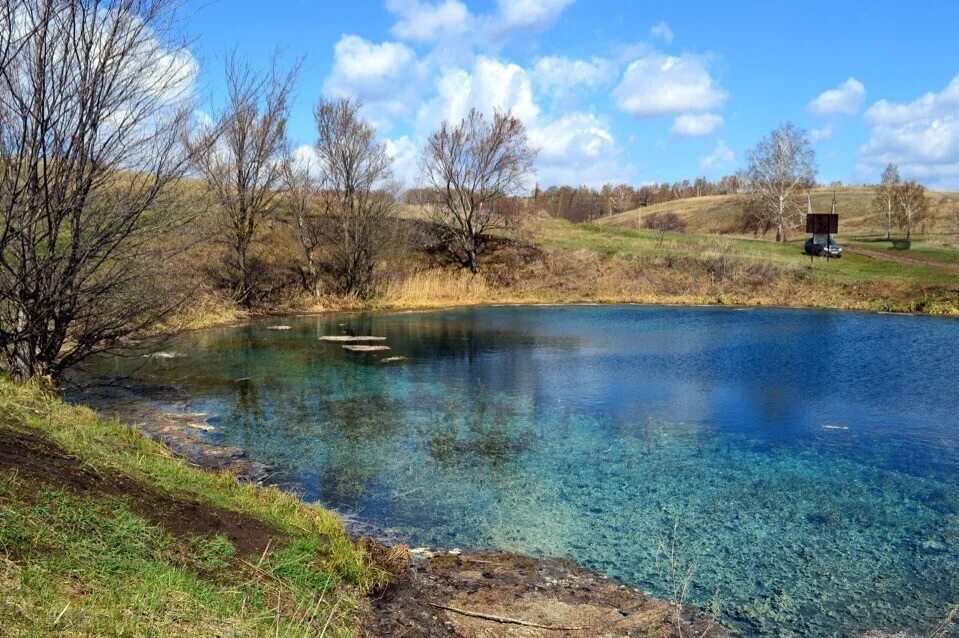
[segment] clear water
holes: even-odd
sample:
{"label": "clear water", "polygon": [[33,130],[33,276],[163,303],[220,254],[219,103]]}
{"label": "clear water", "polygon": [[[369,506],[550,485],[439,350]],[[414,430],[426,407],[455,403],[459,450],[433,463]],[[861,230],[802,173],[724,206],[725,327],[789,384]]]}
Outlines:
{"label": "clear water", "polygon": [[[498,548],[542,555],[564,555],[661,595],[669,588],[659,545],[673,538],[683,563],[695,567],[691,602],[717,601],[725,618],[747,636],[850,636],[865,630],[927,632],[959,597],[959,321],[914,317],[807,311],[652,307],[473,308],[445,312],[326,316],[283,320],[292,330],[268,330],[276,321],[185,335],[167,347],[183,358],[101,361],[98,373],[132,372],[149,380],[181,384],[195,398],[187,409],[210,412],[214,440],[242,446],[312,498],[399,532],[415,545]],[[317,338],[331,333],[386,336],[390,352],[359,355]],[[405,356],[406,362],[382,363],[385,356]]]}

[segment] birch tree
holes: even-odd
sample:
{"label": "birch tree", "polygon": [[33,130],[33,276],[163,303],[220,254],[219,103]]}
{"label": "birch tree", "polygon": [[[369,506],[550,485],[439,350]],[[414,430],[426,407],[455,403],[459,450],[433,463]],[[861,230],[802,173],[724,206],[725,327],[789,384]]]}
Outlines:
{"label": "birch tree", "polygon": [[874,207],[884,220],[887,233],[886,240],[891,239],[891,231],[893,222],[895,215],[895,208],[896,190],[900,186],[901,181],[897,166],[890,162],[883,171],[880,184],[877,190],[876,197],[873,204]]}
{"label": "birch tree", "polygon": [[525,125],[509,112],[496,111],[490,120],[474,109],[457,126],[445,121],[427,142],[422,159],[422,177],[431,195],[431,217],[440,231],[440,245],[454,261],[473,272],[478,272],[478,259],[488,244],[488,232],[508,228],[514,221],[518,209],[509,198],[528,186],[537,153],[528,142]]}
{"label": "birch tree", "polygon": [[785,123],[761,140],[748,154],[748,164],[744,175],[749,191],[758,199],[760,208],[769,218],[771,223],[776,229],[776,241],[785,241],[791,215],[798,217],[802,208],[801,193],[814,185],[817,172],[814,152],[806,134],[791,123]]}
{"label": "birch tree", "polygon": [[901,227],[905,227],[907,232],[907,240],[911,240],[911,235],[914,227],[924,222],[929,215],[929,204],[924,186],[914,181],[906,181],[895,188],[894,202],[899,214]]}
{"label": "birch tree", "polygon": [[177,183],[189,166],[190,152],[184,143],[193,107],[191,96],[196,68],[192,56],[176,35],[177,23],[174,0],[87,0],[78,3],[59,0],[4,1],[0,7],[0,366],[14,378],[56,377],[91,355],[118,347],[126,337],[152,327],[175,307],[179,293],[159,273],[169,256],[165,234],[181,221]]}

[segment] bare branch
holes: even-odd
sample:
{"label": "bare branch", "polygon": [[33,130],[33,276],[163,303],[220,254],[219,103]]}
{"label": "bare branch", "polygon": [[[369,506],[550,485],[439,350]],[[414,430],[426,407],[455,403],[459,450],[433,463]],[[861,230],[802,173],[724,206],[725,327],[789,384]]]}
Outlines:
{"label": "bare branch", "polygon": [[2,8],[4,36],[0,45],[0,344],[3,367],[15,377],[54,376],[95,353],[115,347],[124,338],[161,320],[176,303],[176,295],[162,285],[158,272],[164,265],[164,233],[177,224],[177,182],[189,165],[189,152],[182,142],[192,113],[193,58],[175,34],[174,0],[90,0],[82,3],[53,0],[6,1]]}
{"label": "bare branch", "polygon": [[759,142],[748,154],[748,166],[743,177],[751,194],[760,202],[759,211],[764,211],[776,229],[776,241],[784,241],[789,227],[796,225],[801,218],[802,204],[802,192],[814,186],[817,171],[814,152],[804,131],[798,129],[789,122],[777,128]]}
{"label": "bare branch", "polygon": [[525,128],[520,120],[508,112],[495,112],[490,122],[475,108],[455,127],[445,121],[428,140],[422,158],[422,176],[431,198],[431,216],[441,230],[441,245],[456,262],[474,272],[478,271],[478,258],[486,246],[489,232],[511,226],[518,208],[508,200],[523,188],[531,175],[537,153],[528,143]]}
{"label": "bare branch", "polygon": [[287,72],[281,72],[276,54],[272,59],[269,70],[264,73],[256,72],[234,52],[226,60],[227,106],[215,125],[193,142],[198,160],[197,168],[215,199],[222,227],[221,238],[229,249],[228,268],[235,298],[241,304],[250,305],[255,291],[249,252],[257,240],[261,223],[276,211],[279,201],[279,190],[283,183],[283,159],[287,153],[286,127],[289,114],[289,102],[294,83],[299,70],[299,63]]}

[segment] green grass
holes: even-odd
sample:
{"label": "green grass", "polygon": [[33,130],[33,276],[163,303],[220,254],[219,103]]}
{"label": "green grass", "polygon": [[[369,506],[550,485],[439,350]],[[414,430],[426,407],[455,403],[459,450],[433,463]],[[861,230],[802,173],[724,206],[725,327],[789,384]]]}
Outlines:
{"label": "green grass", "polygon": [[[941,284],[956,283],[955,271],[932,264],[923,265],[881,260],[861,255],[848,254],[838,260],[826,260],[818,259],[813,262],[802,252],[802,238],[779,244],[773,241],[690,233],[666,233],[660,245],[660,232],[594,224],[574,224],[560,220],[546,219],[537,224],[536,235],[546,246],[568,250],[590,250],[609,258],[663,255],[667,254],[693,256],[722,250],[739,259],[772,263],[788,268],[808,268],[811,262],[814,277],[827,281],[850,283],[896,280],[918,284]],[[944,255],[956,257],[959,251],[929,248],[927,254],[938,257],[933,261],[945,261]]]}
{"label": "green grass", "polygon": [[248,515],[276,528],[283,537],[261,557],[240,560],[227,537],[177,537],[136,513],[124,494],[89,493],[41,486],[14,473],[0,472],[0,624],[4,636],[320,636],[348,636],[359,597],[384,577],[346,536],[338,519],[333,513],[305,505],[294,497],[275,489],[239,484],[234,477],[195,469],[176,459],[161,446],[118,422],[100,419],[88,409],[68,406],[35,388],[0,380],[0,438],[21,431],[57,443],[96,476],[121,476],[152,488],[153,492],[178,499],[197,500]]}

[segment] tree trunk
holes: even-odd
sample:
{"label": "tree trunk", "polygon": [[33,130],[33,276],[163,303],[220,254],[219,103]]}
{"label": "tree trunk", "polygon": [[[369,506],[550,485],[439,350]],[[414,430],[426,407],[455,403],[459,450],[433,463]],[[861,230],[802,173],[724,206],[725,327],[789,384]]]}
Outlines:
{"label": "tree trunk", "polygon": [[776,242],[781,242],[785,240],[784,225],[784,200],[783,196],[779,196],[779,203],[777,219]]}
{"label": "tree trunk", "polygon": [[238,267],[237,298],[238,303],[245,306],[249,300],[249,281],[246,245],[242,242],[237,245],[237,263]]}
{"label": "tree trunk", "polygon": [[887,197],[887,225],[886,223],[887,231],[887,240],[891,239],[892,208],[891,197],[891,193]]}

